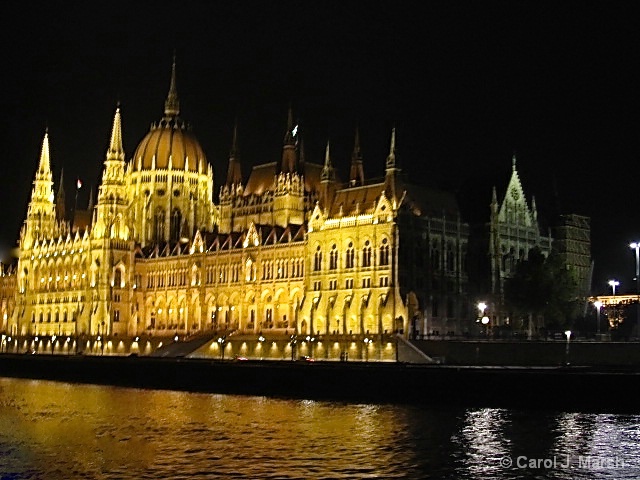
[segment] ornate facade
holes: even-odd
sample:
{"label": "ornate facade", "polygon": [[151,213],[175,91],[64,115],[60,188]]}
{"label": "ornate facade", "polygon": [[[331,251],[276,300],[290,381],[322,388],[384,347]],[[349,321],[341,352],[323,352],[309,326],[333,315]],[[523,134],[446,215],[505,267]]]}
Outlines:
{"label": "ornate facade", "polygon": [[218,202],[214,201],[213,172],[197,139],[180,116],[174,66],[163,116],[144,137],[129,160],[125,159],[120,108],[116,109],[97,199],[88,224],[64,218],[63,189],[54,196],[48,131],[45,135],[26,218],[20,234],[18,265],[7,274],[15,281],[15,295],[7,294],[2,331],[13,336],[81,336],[132,337],[142,335],[190,335],[210,331],[260,332],[267,331],[306,334],[380,334],[405,331],[408,325],[406,300],[401,297],[398,279],[398,242],[397,219],[404,197],[395,163],[395,131],[392,135],[384,182],[366,184],[357,138],[350,181],[344,184],[337,180],[328,145],[323,166],[305,161],[302,143],[289,114],[280,161],[254,166],[246,182],[242,179],[235,132],[230,155],[228,175],[220,190]]}
{"label": "ornate facade", "polygon": [[[328,142],[322,165],[306,161],[302,138],[289,110],[280,160],[254,166],[245,180],[242,173],[237,134],[234,129],[227,174],[215,199],[213,171],[200,144],[187,123],[181,119],[174,63],[163,115],[137,146],[131,159],[125,158],[120,108],[116,108],[97,199],[86,212],[74,211],[74,219],[66,219],[62,184],[55,197],[47,132],[44,137],[27,212],[20,234],[18,263],[2,271],[0,332],[8,336],[47,336],[128,338],[201,335],[210,332],[321,335],[382,337],[386,334],[474,333],[477,300],[491,298],[497,325],[507,316],[501,305],[503,282],[519,259],[524,259],[533,245],[549,251],[552,238],[541,233],[534,199],[529,208],[515,166],[503,203],[499,203],[494,189],[489,228],[480,242],[474,240],[471,227],[463,221],[454,194],[410,183],[402,174],[396,156],[396,131],[391,132],[388,156],[379,162],[379,179],[367,179],[357,130],[347,181],[340,180]],[[480,282],[473,278],[467,261],[475,255],[488,259],[489,270]]]}

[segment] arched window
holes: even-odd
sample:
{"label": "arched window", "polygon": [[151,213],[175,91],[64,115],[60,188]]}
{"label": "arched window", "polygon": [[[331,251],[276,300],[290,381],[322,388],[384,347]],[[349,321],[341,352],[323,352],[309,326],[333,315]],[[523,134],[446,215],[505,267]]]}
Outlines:
{"label": "arched window", "polygon": [[171,216],[170,223],[170,240],[175,241],[180,240],[180,232],[182,217],[180,210],[178,208],[174,208]]}
{"label": "arched window", "polygon": [[349,241],[348,247],[346,253],[345,264],[346,268],[354,268],[355,250],[354,252],[353,243]]}
{"label": "arched window", "polygon": [[370,267],[371,265],[371,246],[369,240],[367,240],[363,249],[363,259],[362,266],[365,267]]}
{"label": "arched window", "polygon": [[322,266],[322,254],[320,246],[317,246],[316,251],[314,257],[314,271],[320,271]]}
{"label": "arched window", "polygon": [[380,265],[388,265],[389,263],[389,247],[387,238],[383,238],[381,247],[380,248]]}
{"label": "arched window", "polygon": [[121,268],[116,268],[114,274],[114,286],[115,288],[119,288],[121,287],[122,277],[122,273],[120,269]]}
{"label": "arched window", "polygon": [[158,241],[162,241],[164,238],[165,216],[164,210],[159,207],[156,210],[154,220],[154,233],[153,240]]}
{"label": "arched window", "polygon": [[332,247],[330,254],[330,259],[329,270],[333,270],[337,269],[338,257],[338,253],[336,244],[333,244]]}

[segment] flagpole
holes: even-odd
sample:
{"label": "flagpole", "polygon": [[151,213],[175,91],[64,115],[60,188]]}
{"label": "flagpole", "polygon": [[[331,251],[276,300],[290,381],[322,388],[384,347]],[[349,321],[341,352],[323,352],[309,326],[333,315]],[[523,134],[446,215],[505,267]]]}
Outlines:
{"label": "flagpole", "polygon": [[81,180],[78,178],[77,180],[76,187],[74,203],[74,206],[72,220],[72,224],[73,224],[75,219],[77,207],[78,194],[80,187],[81,189],[82,184]]}

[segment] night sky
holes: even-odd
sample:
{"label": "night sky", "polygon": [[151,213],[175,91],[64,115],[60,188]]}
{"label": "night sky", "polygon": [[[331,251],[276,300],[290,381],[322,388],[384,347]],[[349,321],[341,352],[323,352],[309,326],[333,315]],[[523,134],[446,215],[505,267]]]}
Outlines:
{"label": "night sky", "polygon": [[0,79],[1,124],[0,253],[6,262],[24,217],[45,128],[49,130],[56,188],[63,167],[68,208],[72,208],[76,178],[84,180],[78,203],[85,208],[90,186],[99,183],[115,107],[121,104],[125,150],[128,160],[151,124],[161,118],[168,88],[173,51],[177,54],[177,84],[182,117],[191,124],[215,170],[216,194],[226,171],[234,119],[238,119],[239,143],[245,177],[253,164],[279,160],[289,103],[303,130],[307,160],[320,162],[326,141],[331,140],[333,164],[346,177],[355,127],[359,124],[366,177],[382,176],[392,126],[397,128],[397,153],[402,169],[417,181],[457,192],[467,220],[488,219],[492,186],[504,191],[510,174],[513,151],[528,201],[534,195],[542,220],[556,213],[576,213],[592,217],[592,254],[595,261],[594,293],[606,293],[609,277],[622,282],[618,292],[634,291],[635,258],[627,243],[640,239],[640,215],[637,198],[640,190],[640,31],[632,2],[314,2],[301,0],[294,2],[109,2],[97,7],[92,2],[22,3],[4,8],[0,23],[3,57]]}

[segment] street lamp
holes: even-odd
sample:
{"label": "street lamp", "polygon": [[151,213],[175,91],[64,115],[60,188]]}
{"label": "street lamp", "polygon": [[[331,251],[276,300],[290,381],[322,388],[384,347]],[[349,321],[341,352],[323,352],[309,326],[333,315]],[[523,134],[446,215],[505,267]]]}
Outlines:
{"label": "street lamp", "polygon": [[487,304],[484,302],[479,302],[477,306],[480,316],[480,321],[484,327],[485,331],[485,333],[488,337],[489,333],[488,326],[490,320],[489,318],[485,313],[485,312],[487,308]]}
{"label": "street lamp", "polygon": [[365,356],[365,361],[368,362],[369,356],[368,350],[370,345],[372,344],[373,340],[367,337],[368,338],[365,338],[363,342],[364,342]]}
{"label": "street lamp", "polygon": [[596,307],[597,327],[597,338],[595,339],[598,339],[600,334],[600,310],[602,306],[602,302],[598,300],[597,299],[594,303],[595,309]]}
{"label": "street lamp", "polygon": [[620,285],[620,282],[616,280],[613,279],[608,281],[608,285],[612,287],[613,301],[612,300],[613,306],[613,321],[617,323],[618,317],[617,306],[615,298],[616,292],[616,287]]}
{"label": "street lamp", "polygon": [[565,356],[566,364],[569,365],[569,351],[571,334],[572,334],[571,330],[566,330],[564,333],[566,337],[566,345]]}
{"label": "street lamp", "polygon": [[218,338],[217,342],[219,343],[221,352],[221,359],[224,360],[224,351],[226,340],[226,335],[223,336]]}

